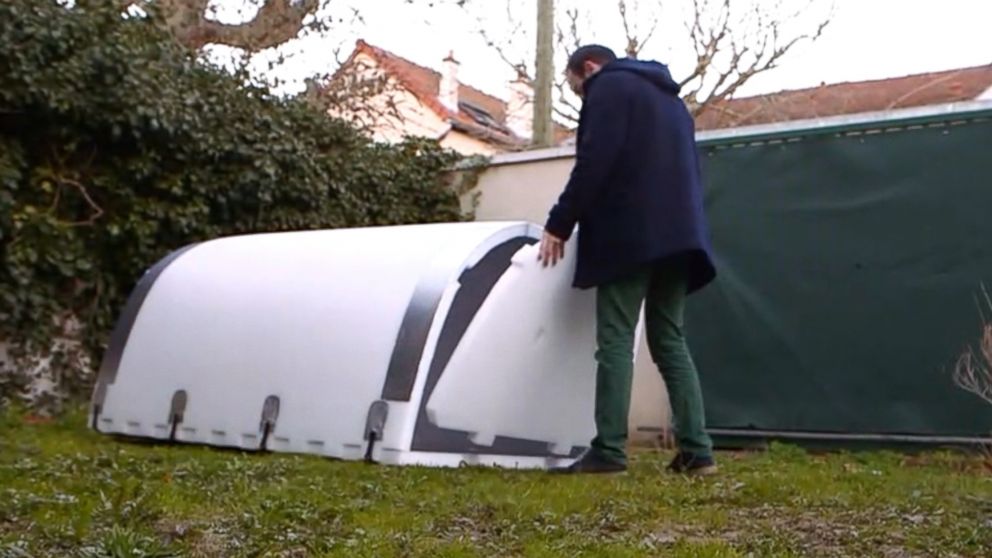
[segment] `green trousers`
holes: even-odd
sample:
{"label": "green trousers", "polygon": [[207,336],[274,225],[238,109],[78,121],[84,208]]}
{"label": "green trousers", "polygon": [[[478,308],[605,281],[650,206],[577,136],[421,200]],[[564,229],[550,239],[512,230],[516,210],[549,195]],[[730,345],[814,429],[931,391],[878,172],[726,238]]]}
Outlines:
{"label": "green trousers", "polygon": [[595,412],[597,435],[590,445],[605,457],[622,462],[626,461],[626,445],[633,370],[633,353],[636,327],[639,321],[642,304],[645,312],[645,333],[652,358],[661,372],[668,391],[677,442],[680,450],[706,456],[712,454],[712,442],[705,430],[704,406],[698,374],[683,334],[683,317],[687,286],[687,271],[682,259],[674,258],[643,269],[622,280],[599,286],[597,292],[597,374]]}

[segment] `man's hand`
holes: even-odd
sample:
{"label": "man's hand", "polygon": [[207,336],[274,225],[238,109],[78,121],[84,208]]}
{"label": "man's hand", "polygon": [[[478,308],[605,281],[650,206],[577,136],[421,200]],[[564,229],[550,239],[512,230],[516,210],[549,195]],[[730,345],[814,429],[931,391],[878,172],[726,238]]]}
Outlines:
{"label": "man's hand", "polygon": [[544,267],[555,266],[564,256],[564,248],[565,242],[556,236],[546,231],[545,230],[541,242],[538,257],[539,261],[543,263]]}

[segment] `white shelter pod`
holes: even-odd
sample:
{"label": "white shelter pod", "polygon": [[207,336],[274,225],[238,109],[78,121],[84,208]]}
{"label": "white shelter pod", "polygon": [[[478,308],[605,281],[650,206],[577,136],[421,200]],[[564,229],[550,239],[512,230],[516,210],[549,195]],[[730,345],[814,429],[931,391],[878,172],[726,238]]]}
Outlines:
{"label": "white shelter pod", "polygon": [[593,393],[595,382],[593,292],[570,289],[575,247],[569,244],[563,264],[543,270],[535,257],[540,228],[521,222],[423,225],[263,234],[218,239],[178,250],[151,268],[136,287],[114,331],[93,395],[92,424],[99,432],[253,450],[309,453],[345,459],[369,459],[384,463],[453,466],[465,463],[531,468],[560,464],[577,455],[593,434]]}

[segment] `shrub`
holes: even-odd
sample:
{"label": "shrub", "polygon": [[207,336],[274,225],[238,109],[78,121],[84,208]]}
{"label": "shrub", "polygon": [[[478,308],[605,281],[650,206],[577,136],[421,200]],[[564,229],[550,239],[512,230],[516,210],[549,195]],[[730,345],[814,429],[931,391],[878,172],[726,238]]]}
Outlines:
{"label": "shrub", "polygon": [[428,140],[411,140],[396,146],[378,145],[346,125],[314,110],[301,99],[279,99],[265,89],[202,63],[144,18],[125,17],[113,8],[68,8],[53,0],[8,0],[0,4],[0,350],[6,349],[17,373],[0,379],[0,396],[25,387],[23,376],[33,370],[51,376],[60,396],[81,396],[89,393],[92,366],[126,297],[142,272],[169,251],[195,241],[239,233],[459,220],[461,216],[458,197],[444,176],[457,157]]}

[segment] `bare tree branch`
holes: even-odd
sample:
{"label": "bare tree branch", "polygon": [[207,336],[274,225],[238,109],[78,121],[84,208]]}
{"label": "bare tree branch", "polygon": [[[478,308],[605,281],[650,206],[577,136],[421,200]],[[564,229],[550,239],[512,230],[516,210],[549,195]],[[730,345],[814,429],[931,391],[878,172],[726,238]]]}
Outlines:
{"label": "bare tree branch", "polygon": [[[508,49],[490,37],[489,33],[480,25],[478,32],[486,42],[487,46],[493,49],[504,62],[515,71],[518,77],[526,79],[528,83],[533,83],[533,73],[529,70],[528,65],[525,61],[521,59],[514,61],[508,53]],[[520,25],[515,28],[515,31],[519,31]]]}
{"label": "bare tree branch", "polygon": [[[570,88],[563,74],[554,83],[556,102],[554,108],[554,115],[570,124],[577,124],[580,110],[580,106]],[[558,50],[563,53],[566,59],[583,44],[579,29],[580,25],[580,16],[578,8],[565,8],[565,15],[568,25],[564,28],[558,25],[557,38]]]}
{"label": "bare tree branch", "polygon": [[707,25],[705,15],[711,11],[710,2],[706,0],[694,0],[693,22],[688,27],[697,55],[695,68],[680,84],[685,87],[692,84],[684,98],[694,116],[698,116],[731,97],[746,83],[758,75],[776,68],[782,58],[800,42],[818,40],[830,22],[830,14],[820,21],[810,32],[796,34],[788,39],[785,27],[811,7],[816,0],[809,0],[803,8],[793,13],[782,12],[780,2],[770,9],[757,2],[741,17],[734,17],[729,0],[723,0],[712,26]]}
{"label": "bare tree branch", "polygon": [[565,18],[568,22],[568,27],[564,28],[558,23],[562,18],[556,18],[557,36],[557,43],[567,56],[582,46],[582,41],[579,30],[579,20],[580,18],[578,8],[571,8],[564,11]]}
{"label": "bare tree branch", "polygon": [[691,74],[680,82],[680,86],[684,87],[695,80],[699,80],[695,88],[683,97],[691,107],[701,105],[699,97],[704,85],[704,76],[711,71],[714,59],[721,47],[721,43],[729,32],[729,14],[730,4],[729,0],[724,0],[715,26],[707,30],[703,19],[710,2],[706,0],[693,0],[694,16],[692,23],[688,26],[692,42],[697,55],[696,64]]}
{"label": "bare tree branch", "polygon": [[892,109],[896,108],[904,101],[921,92],[944,83],[959,78],[958,72],[954,72],[929,81],[907,92],[891,102],[887,107],[887,109]]}
{"label": "bare tree branch", "polygon": [[[803,42],[816,40],[823,34],[833,15],[832,0],[810,0],[800,3],[770,0],[693,0],[690,11],[685,14],[684,28],[695,55],[690,72],[679,81],[685,101],[695,117],[722,104],[753,78],[777,67],[788,53]],[[661,1],[617,0],[615,5],[626,41],[625,54],[630,57],[640,57],[649,41],[655,36],[660,24]],[[492,30],[491,23],[480,17],[476,18],[479,33],[508,66],[527,78],[533,77],[529,66],[525,61],[531,56],[520,52],[522,44],[526,49],[533,41],[517,39],[524,23],[513,17],[509,7],[513,0],[507,0],[508,21],[513,22],[510,34]],[[566,55],[579,46],[593,39],[598,26],[581,24],[594,10],[591,4],[561,0],[556,37],[560,54]],[[571,122],[577,121],[580,104],[563,79],[556,83],[556,118]],[[825,4],[831,7],[822,19],[815,19],[820,12],[812,10]],[[458,0],[461,7],[482,5],[468,0]],[[496,36],[512,37],[500,43]]]}
{"label": "bare tree branch", "polygon": [[631,26],[628,18],[626,2],[625,0],[618,0],[618,9],[626,37],[626,46],[625,51],[629,57],[635,58],[638,51],[637,39],[633,34],[631,30]]}
{"label": "bare tree branch", "polygon": [[[505,6],[506,21],[510,24],[509,29],[494,29],[491,20],[484,14],[472,14],[472,8],[482,4],[464,0],[457,0],[453,2],[474,19],[475,32],[479,35],[507,67],[513,70],[516,77],[533,86],[534,80],[533,56],[529,46],[535,43],[527,26],[528,20],[520,18],[513,8],[517,5],[513,0],[507,0]],[[555,19],[555,32],[556,52],[566,57],[583,43],[580,29],[583,19],[583,12],[578,6],[569,6],[559,2],[558,7],[561,12]],[[554,118],[573,123],[578,121],[578,104],[564,79],[557,79],[554,84],[555,93]],[[528,7],[532,4],[527,0],[522,3]],[[529,45],[522,49],[520,45]]]}
{"label": "bare tree branch", "polygon": [[[92,212],[85,220],[79,220],[60,223],[70,227],[91,225],[95,223],[105,214],[104,210],[97,204],[83,184],[75,180],[59,175],[56,179],[58,186],[58,190],[60,193],[63,186],[68,186],[78,191]],[[56,198],[56,205],[58,202],[58,195]]]}
{"label": "bare tree branch", "polygon": [[254,18],[242,24],[225,24],[206,18],[207,0],[157,0],[168,25],[179,41],[191,48],[198,48],[211,43],[223,44],[254,52],[279,45],[296,37],[303,28],[306,17],[315,13],[319,6],[319,0],[267,0],[262,4]]}
{"label": "bare tree branch", "polygon": [[[977,351],[971,346],[959,357],[952,377],[957,386],[977,396],[986,402],[992,405],[992,325],[985,316],[982,303],[980,301],[979,310],[983,317],[982,334]],[[984,309],[992,311],[992,301],[984,284],[981,288],[984,300]]]}
{"label": "bare tree branch", "polygon": [[[97,153],[95,147],[88,157],[77,159],[74,165],[69,162],[69,157],[54,146],[51,151],[51,160],[54,167],[42,170],[40,178],[43,185],[52,191],[53,197],[48,213],[58,225],[70,227],[85,226],[95,224],[105,213],[104,209],[99,205],[84,185],[77,177],[92,165]],[[61,203],[65,200],[64,191],[67,187],[77,191],[84,201],[89,215],[84,219],[67,220],[60,219],[58,215]],[[71,173],[73,176],[68,176],[66,169],[75,168]],[[76,211],[71,205],[68,209],[70,214]]]}
{"label": "bare tree branch", "polygon": [[[506,15],[506,20],[513,25],[507,32],[497,31],[497,35],[513,38],[513,42],[497,39],[490,30],[491,26],[484,15],[475,15],[475,30],[485,42],[500,58],[506,65],[512,68],[518,78],[522,78],[529,84],[533,84],[534,76],[527,61],[527,50],[522,50],[517,54],[511,54],[511,45],[517,46],[521,39],[520,35],[524,34],[524,21],[516,17],[513,11],[513,4],[510,0],[505,3]],[[455,4],[460,7],[468,13],[473,4],[466,0],[456,0]],[[522,42],[530,40],[524,38]]]}
{"label": "bare tree branch", "polygon": [[[631,21],[638,16],[630,16],[626,0],[618,0],[617,6],[624,31],[626,39],[625,53],[627,57],[637,59],[646,44],[653,36],[659,24],[659,18],[655,15],[651,20],[651,27],[642,38],[638,32],[636,24]],[[635,1],[635,12],[637,6]]]}
{"label": "bare tree branch", "polygon": [[640,55],[642,50],[653,37],[657,29],[660,22],[658,18],[653,21],[651,28],[648,31],[644,38],[640,40],[636,50],[631,56],[633,58],[638,58]]}
{"label": "bare tree branch", "polygon": [[988,403],[992,405],[992,374],[988,367],[988,358],[984,353],[989,350],[989,343],[992,343],[992,327],[986,325],[981,344],[982,356],[977,355],[973,349],[968,349],[959,360],[955,372],[954,381],[957,386],[979,397]]}
{"label": "bare tree branch", "polygon": [[581,107],[577,101],[574,94],[571,94],[567,81],[563,77],[555,82],[555,86],[557,101],[554,110],[556,116],[565,121],[572,124],[577,124],[579,114]]}

